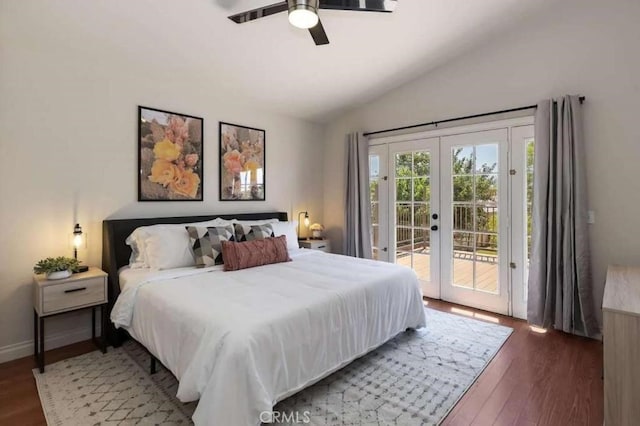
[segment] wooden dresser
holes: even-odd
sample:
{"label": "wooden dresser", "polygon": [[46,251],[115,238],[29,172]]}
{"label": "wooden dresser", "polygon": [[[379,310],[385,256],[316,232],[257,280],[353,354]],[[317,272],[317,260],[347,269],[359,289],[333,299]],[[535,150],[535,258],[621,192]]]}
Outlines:
{"label": "wooden dresser", "polygon": [[628,425],[638,425],[640,421],[640,267],[610,266],[607,273],[603,302],[603,320],[605,421],[605,425],[623,426]]}

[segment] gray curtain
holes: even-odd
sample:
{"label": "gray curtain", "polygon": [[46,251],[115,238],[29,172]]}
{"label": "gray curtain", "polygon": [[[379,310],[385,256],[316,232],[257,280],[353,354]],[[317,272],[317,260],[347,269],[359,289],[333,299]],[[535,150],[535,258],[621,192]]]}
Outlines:
{"label": "gray curtain", "polygon": [[346,189],[344,253],[349,256],[372,259],[371,227],[369,181],[368,140],[360,134],[356,133],[347,134]]}
{"label": "gray curtain", "polygon": [[593,336],[599,331],[593,305],[587,220],[587,198],[581,107],[578,96],[566,96],[556,100],[546,100],[538,103],[535,120],[535,144],[532,249],[528,283],[528,322],[565,331]]}

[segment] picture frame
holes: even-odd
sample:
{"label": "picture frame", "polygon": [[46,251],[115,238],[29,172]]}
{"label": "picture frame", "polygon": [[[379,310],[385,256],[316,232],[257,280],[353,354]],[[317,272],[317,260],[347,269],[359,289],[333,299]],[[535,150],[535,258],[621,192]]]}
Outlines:
{"label": "picture frame", "polygon": [[266,130],[224,122],[219,122],[219,171],[219,201],[266,201],[266,158],[265,154],[266,142]]}
{"label": "picture frame", "polygon": [[203,201],[204,188],[203,169],[203,128],[204,120],[200,117],[142,106],[138,106],[138,201]]}

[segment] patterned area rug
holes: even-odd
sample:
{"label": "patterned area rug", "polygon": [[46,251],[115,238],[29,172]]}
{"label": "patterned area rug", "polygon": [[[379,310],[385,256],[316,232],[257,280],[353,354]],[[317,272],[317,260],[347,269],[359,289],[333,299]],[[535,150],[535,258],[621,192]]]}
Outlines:
{"label": "patterned area rug", "polygon": [[[291,424],[297,419],[298,424],[371,426],[376,425],[436,425],[443,419],[483,370],[512,332],[511,328],[445,313],[426,308],[427,325],[425,329],[403,333],[379,348],[312,386],[279,403],[274,409],[275,414],[286,420],[278,424]],[[190,418],[197,403],[183,404],[176,399],[177,381],[166,369],[159,365],[157,374],[148,375],[149,356],[139,344],[129,341],[121,348],[111,349],[106,356],[97,351],[48,365],[44,374],[39,374],[37,369],[33,370],[45,416],[49,425],[68,425],[191,424]]]}

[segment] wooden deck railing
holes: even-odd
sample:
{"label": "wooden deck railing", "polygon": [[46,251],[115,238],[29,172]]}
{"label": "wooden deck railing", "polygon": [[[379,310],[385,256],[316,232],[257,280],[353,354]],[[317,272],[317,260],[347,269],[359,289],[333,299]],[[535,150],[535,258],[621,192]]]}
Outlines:
{"label": "wooden deck railing", "polygon": [[[467,206],[455,205],[453,213],[454,232],[453,239],[454,258],[467,258],[473,256],[475,247],[477,261],[496,263],[497,253],[497,207],[487,206],[477,208],[477,227],[474,227],[473,210]],[[430,223],[429,212],[426,205],[414,205],[414,215],[412,224],[411,205],[397,205],[396,210],[396,247],[398,251],[411,251],[411,243],[413,238],[414,250],[428,250],[430,246],[430,236],[429,227]],[[474,228],[478,229],[474,233]]]}

